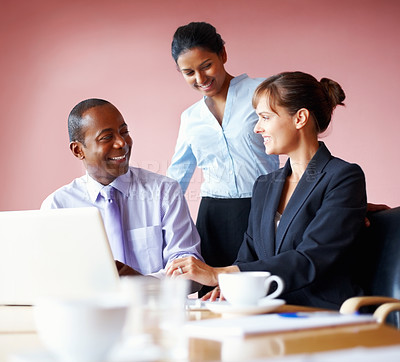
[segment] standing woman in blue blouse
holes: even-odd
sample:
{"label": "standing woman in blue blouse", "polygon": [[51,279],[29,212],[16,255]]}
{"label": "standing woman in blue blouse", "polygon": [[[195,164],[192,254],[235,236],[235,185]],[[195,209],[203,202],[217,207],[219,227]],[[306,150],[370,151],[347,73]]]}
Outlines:
{"label": "standing woman in blue blouse", "polygon": [[213,26],[203,22],[193,22],[177,29],[173,37],[172,46],[172,55],[182,76],[189,86],[201,94],[203,98],[182,113],[180,128],[175,151],[167,175],[177,180],[185,193],[197,165],[202,169],[204,181],[201,186],[201,200],[196,225],[201,237],[201,251],[206,263],[215,267],[231,265],[235,260],[247,226],[253,185],[258,176],[269,173],[277,169],[279,165],[278,156],[265,154],[262,136],[253,132],[258,118],[252,106],[251,100],[255,89],[264,79],[252,79],[245,74],[235,77],[229,74],[224,68],[227,58],[224,42]]}

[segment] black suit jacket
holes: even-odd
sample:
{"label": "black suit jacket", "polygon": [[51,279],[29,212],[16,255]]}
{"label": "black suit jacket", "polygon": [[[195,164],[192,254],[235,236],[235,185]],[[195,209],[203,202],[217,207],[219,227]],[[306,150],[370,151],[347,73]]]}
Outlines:
{"label": "black suit jacket", "polygon": [[348,163],[332,156],[324,144],[320,141],[320,147],[307,167],[284,211],[276,232],[274,220],[286,178],[291,172],[289,159],[284,167],[270,174],[261,176],[255,182],[248,228],[235,263],[242,271],[265,270],[282,277],[285,283],[285,291],[282,297],[288,303],[338,309],[344,300],[362,292],[352,279],[352,266],[356,261],[358,242],[358,237],[363,226],[366,209],[366,201],[365,180],[363,172],[358,165]]}

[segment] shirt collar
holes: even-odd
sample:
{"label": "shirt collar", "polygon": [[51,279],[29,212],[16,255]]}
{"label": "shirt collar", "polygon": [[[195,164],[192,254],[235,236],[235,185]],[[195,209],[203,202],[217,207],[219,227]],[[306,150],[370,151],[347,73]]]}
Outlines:
{"label": "shirt collar", "polygon": [[130,168],[127,170],[129,171],[115,179],[110,185],[111,185],[119,191],[125,196],[129,196],[129,190],[131,182],[131,170]]}
{"label": "shirt collar", "polygon": [[[112,182],[109,184],[126,196],[130,195],[129,194],[130,178],[130,169],[128,172],[118,177]],[[87,188],[90,199],[93,203],[96,202],[99,193],[105,186],[95,180],[86,172],[86,178]]]}
{"label": "shirt collar", "polygon": [[242,74],[233,78],[230,83],[230,85],[234,85],[239,82],[245,78],[249,77],[248,76],[248,75],[244,73],[245,74]]}
{"label": "shirt collar", "polygon": [[[230,86],[232,86],[238,83],[245,78],[248,78],[248,76],[245,72],[244,74],[242,74],[231,79],[230,84]],[[207,98],[207,96],[203,96],[202,100],[203,100],[204,103]]]}

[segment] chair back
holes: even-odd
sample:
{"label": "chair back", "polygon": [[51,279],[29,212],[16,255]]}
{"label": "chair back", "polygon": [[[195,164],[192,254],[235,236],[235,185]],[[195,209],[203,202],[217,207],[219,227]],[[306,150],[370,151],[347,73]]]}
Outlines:
{"label": "chair back", "polygon": [[[365,248],[363,252],[367,253],[366,258],[363,262],[367,262],[366,273],[363,277],[364,283],[365,295],[384,296],[400,299],[400,206],[392,209],[367,214],[371,224],[371,226],[365,229],[363,245],[365,241]],[[400,312],[391,312],[386,321],[400,329]]]}

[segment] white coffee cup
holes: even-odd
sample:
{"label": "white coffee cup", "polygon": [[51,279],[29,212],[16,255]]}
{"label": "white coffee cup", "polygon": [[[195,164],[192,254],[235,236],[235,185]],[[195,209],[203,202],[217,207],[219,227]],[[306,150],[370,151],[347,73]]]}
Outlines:
{"label": "white coffee cup", "polygon": [[[248,271],[246,272],[241,272],[221,274],[218,276],[220,290],[223,296],[230,304],[243,306],[258,305],[263,301],[276,298],[284,291],[284,282],[279,276],[273,275],[269,272]],[[272,293],[268,294],[272,282],[275,282],[277,286],[276,290]]]}
{"label": "white coffee cup", "polygon": [[129,304],[123,299],[106,296],[98,298],[78,298],[42,297],[37,299],[34,306],[34,315],[38,334],[45,347],[57,356],[59,361],[88,362],[96,362],[103,361],[121,336]]}

